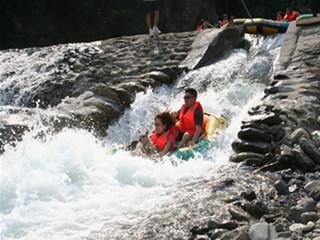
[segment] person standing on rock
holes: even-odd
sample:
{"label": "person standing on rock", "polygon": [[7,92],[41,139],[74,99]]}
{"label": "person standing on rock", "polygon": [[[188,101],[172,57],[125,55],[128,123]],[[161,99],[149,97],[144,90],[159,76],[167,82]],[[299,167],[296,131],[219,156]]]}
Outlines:
{"label": "person standing on rock", "polygon": [[179,116],[179,120],[178,129],[179,129],[178,140],[181,138],[178,148],[183,147],[187,145],[192,145],[198,142],[205,131],[204,111],[201,105],[197,100],[197,93],[195,89],[189,88],[185,90],[184,100],[184,104],[177,114]]}
{"label": "person standing on rock", "polygon": [[[159,16],[160,14],[159,9],[159,5],[158,0],[143,0],[144,2],[144,10],[146,14],[146,21],[149,32],[149,35],[152,36],[160,34],[161,32],[158,28]],[[153,28],[152,25],[152,14],[153,16]]]}

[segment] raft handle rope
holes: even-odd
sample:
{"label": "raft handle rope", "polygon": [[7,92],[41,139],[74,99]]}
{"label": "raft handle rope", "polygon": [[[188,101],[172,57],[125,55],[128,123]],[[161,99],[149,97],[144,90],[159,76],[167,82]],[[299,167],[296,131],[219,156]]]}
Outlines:
{"label": "raft handle rope", "polygon": [[253,18],[248,8],[247,7],[247,6],[244,0],[241,0],[242,4],[246,11],[248,15],[251,19],[252,23],[254,23]]}

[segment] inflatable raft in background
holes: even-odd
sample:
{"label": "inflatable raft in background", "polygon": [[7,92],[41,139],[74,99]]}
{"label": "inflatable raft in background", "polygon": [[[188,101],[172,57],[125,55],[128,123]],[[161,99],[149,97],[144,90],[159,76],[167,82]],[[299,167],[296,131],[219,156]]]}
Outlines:
{"label": "inflatable raft in background", "polygon": [[316,24],[320,23],[320,16],[313,16],[313,14],[302,14],[304,15],[300,15],[296,20],[296,25],[299,26],[304,26]]}
{"label": "inflatable raft in background", "polygon": [[281,22],[271,20],[260,18],[246,19],[248,18],[242,18],[238,19],[234,19],[233,23],[235,27],[241,30],[245,33],[254,34],[268,35],[273,34],[285,33],[290,23],[285,21],[281,21]]}
{"label": "inflatable raft in background", "polygon": [[210,143],[214,141],[217,137],[220,132],[227,127],[227,120],[224,118],[220,116],[214,115],[209,113],[205,113],[204,116],[206,119],[205,121],[207,122],[205,132],[206,134],[204,138],[198,143],[192,146],[178,149],[172,152],[167,154],[168,157],[172,156],[176,156],[178,158],[182,160],[188,160],[191,158],[195,157],[195,154],[205,154],[210,146]]}

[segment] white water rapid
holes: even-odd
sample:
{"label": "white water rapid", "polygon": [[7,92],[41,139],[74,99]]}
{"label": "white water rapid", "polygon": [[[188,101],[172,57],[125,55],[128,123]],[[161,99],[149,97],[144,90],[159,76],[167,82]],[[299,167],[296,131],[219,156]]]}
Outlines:
{"label": "white water rapid", "polygon": [[[273,63],[282,40],[280,36],[276,38],[249,39],[252,45],[249,53],[242,49],[236,49],[230,52],[219,61],[211,65],[181,76],[174,85],[159,88],[138,94],[135,101],[115,125],[109,126],[107,138],[99,140],[90,133],[83,130],[64,129],[59,133],[41,140],[34,137],[35,132],[27,133],[15,147],[8,147],[4,154],[0,155],[0,192],[1,196],[0,215],[0,238],[4,240],[32,240],[39,239],[64,240],[87,239],[169,239],[168,236],[184,236],[183,231],[178,229],[170,233],[156,235],[148,223],[157,219],[162,223],[178,221],[189,214],[179,207],[182,202],[199,203],[209,195],[199,187],[189,187],[218,175],[219,167],[228,165],[228,159],[231,152],[231,142],[235,139],[242,120],[246,117],[248,109],[263,96],[263,90],[272,72]],[[136,138],[138,133],[152,128],[153,117],[158,112],[168,109],[177,109],[182,105],[183,88],[192,87],[198,90],[199,100],[207,111],[223,115],[228,119],[229,125],[220,135],[215,143],[205,156],[199,156],[187,162],[157,162],[139,157],[133,157],[129,152],[119,151],[113,155],[106,155],[105,146],[130,142]],[[170,206],[170,214],[158,216],[160,211]]]}

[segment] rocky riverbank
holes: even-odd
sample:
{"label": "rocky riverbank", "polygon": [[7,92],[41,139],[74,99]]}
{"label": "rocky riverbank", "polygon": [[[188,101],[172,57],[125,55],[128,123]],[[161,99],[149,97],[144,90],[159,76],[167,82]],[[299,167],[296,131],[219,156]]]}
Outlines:
{"label": "rocky riverbank", "polygon": [[60,45],[50,47],[3,51],[1,57],[3,72],[0,77],[2,81],[0,87],[0,104],[10,106],[1,108],[0,151],[6,143],[19,140],[26,130],[31,129],[29,124],[39,113],[42,117],[42,122],[52,127],[55,131],[65,127],[73,127],[91,129],[99,136],[104,136],[110,123],[116,120],[133,101],[137,92],[144,91],[149,87],[154,88],[163,84],[172,84],[182,72],[209,64],[224,52],[241,44],[242,38],[239,32],[233,29],[217,29],[211,31],[162,34],[156,38],[151,38],[147,35],[141,35],[111,39],[96,43]]}
{"label": "rocky riverbank", "polygon": [[248,167],[252,172],[247,180],[257,177],[261,171],[272,171],[269,176],[270,181],[264,180],[268,187],[261,192],[254,191],[247,189],[233,199],[230,207],[228,207],[229,217],[224,220],[212,218],[204,224],[191,229],[192,239],[249,239],[253,240],[272,239],[320,239],[320,172],[320,140],[319,136],[320,124],[319,118],[320,112],[319,90],[320,70],[320,41],[318,37],[320,33],[320,25],[297,27],[293,22],[289,28],[278,59],[270,85],[265,90],[265,95],[259,104],[249,111],[250,118],[244,122],[238,135],[239,139],[235,140],[232,145],[235,154],[230,157],[231,161]]}

